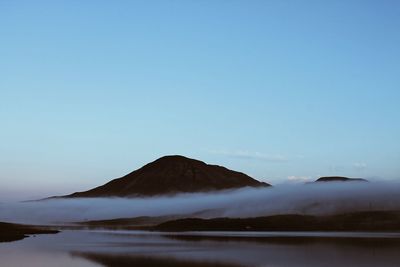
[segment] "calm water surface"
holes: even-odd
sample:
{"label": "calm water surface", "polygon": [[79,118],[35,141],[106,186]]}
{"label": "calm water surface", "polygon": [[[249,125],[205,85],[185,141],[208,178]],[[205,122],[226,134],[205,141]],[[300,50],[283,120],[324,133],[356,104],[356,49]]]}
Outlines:
{"label": "calm water surface", "polygon": [[261,266],[268,267],[297,267],[306,266],[331,267],[335,266],[400,267],[400,234],[334,233],[306,233],[302,232],[284,233],[267,233],[253,232],[245,233],[231,232],[171,233],[165,234],[134,231],[64,231],[55,235],[41,235],[10,243],[0,243],[0,267],[62,267],[66,266],[93,267],[155,266],[160,267],[170,266],[221,267]]}

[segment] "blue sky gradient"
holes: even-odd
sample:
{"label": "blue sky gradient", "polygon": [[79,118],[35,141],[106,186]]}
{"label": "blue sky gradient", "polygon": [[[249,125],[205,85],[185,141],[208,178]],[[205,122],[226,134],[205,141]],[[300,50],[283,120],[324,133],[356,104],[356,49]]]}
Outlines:
{"label": "blue sky gradient", "polygon": [[0,171],[0,194],[6,197],[20,196],[28,198],[87,189],[123,175],[165,154],[181,154],[248,173],[255,178],[273,183],[313,179],[323,175],[359,176],[379,180],[400,179],[400,3],[396,1],[13,1],[2,0],[0,4]]}

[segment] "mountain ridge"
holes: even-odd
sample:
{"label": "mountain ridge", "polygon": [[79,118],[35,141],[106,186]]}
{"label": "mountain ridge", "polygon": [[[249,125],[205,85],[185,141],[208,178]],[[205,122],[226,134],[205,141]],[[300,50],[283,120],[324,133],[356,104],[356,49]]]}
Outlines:
{"label": "mountain ridge", "polygon": [[107,183],[89,190],[75,193],[69,195],[61,196],[61,198],[100,197],[122,197],[168,195],[180,193],[185,193],[206,192],[222,190],[235,189],[245,187],[259,187],[270,186],[270,184],[259,181],[241,172],[231,170],[222,166],[209,164],[199,160],[189,158],[179,155],[168,155],[160,158],[122,177],[114,179]]}
{"label": "mountain ridge", "polygon": [[352,178],[341,176],[324,176],[326,177],[321,177],[316,180],[315,182],[368,182],[368,180],[361,178]]}

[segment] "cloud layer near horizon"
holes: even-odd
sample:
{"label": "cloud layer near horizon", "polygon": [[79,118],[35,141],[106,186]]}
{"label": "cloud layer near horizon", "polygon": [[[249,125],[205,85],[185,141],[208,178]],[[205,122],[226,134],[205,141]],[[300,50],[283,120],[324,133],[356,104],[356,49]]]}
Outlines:
{"label": "cloud layer near horizon", "polygon": [[199,213],[196,215],[204,218],[217,217],[249,217],[279,214],[330,214],[355,211],[376,210],[400,210],[400,183],[331,182],[333,183],[315,183],[303,185],[286,185],[264,188],[245,188],[237,190],[211,193],[182,194],[169,197],[129,198],[99,198],[59,199],[33,202],[13,203],[0,203],[0,221],[6,221],[32,224],[45,223],[58,223],[143,216],[157,216],[177,214],[188,214]]}

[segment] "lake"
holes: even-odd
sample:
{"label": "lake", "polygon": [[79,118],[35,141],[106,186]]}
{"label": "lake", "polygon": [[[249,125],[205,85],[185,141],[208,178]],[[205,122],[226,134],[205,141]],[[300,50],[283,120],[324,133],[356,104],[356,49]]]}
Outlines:
{"label": "lake", "polygon": [[306,232],[228,232],[166,233],[134,231],[67,230],[58,234],[52,235],[38,235],[14,242],[8,243],[0,243],[0,267],[65,267],[69,266],[86,267],[98,267],[151,266],[164,267],[168,266],[225,267],[262,266],[267,267],[298,267],[305,266],[331,267],[335,266],[396,267],[400,266],[400,233],[364,233]]}

